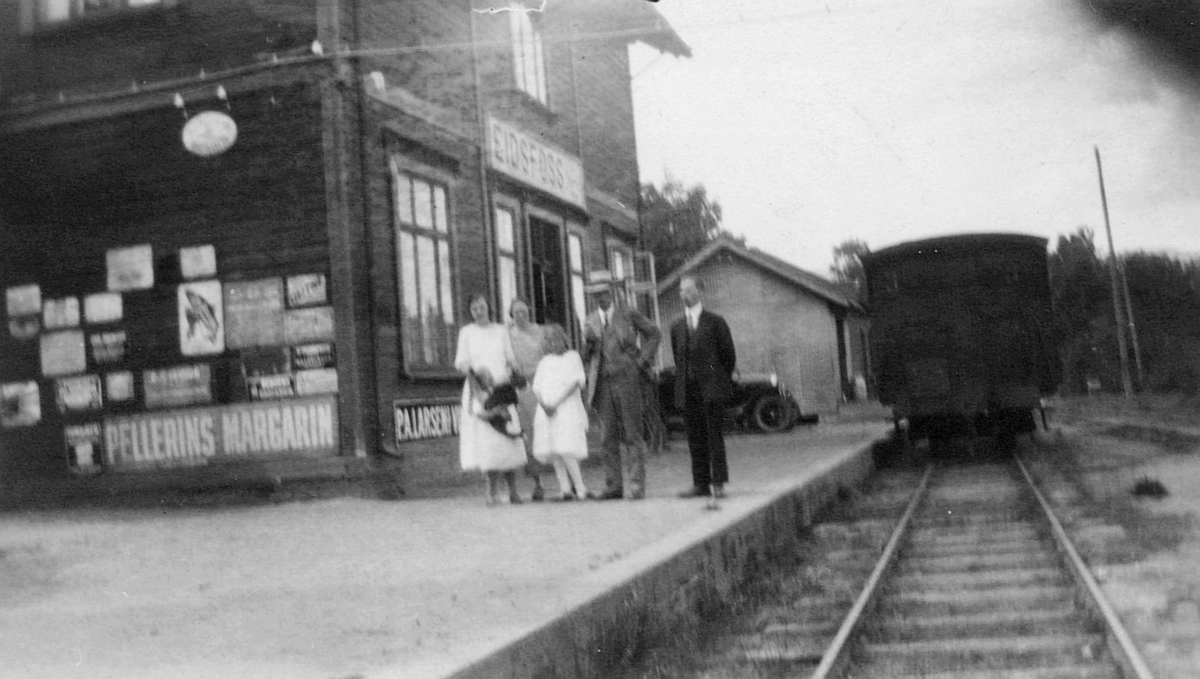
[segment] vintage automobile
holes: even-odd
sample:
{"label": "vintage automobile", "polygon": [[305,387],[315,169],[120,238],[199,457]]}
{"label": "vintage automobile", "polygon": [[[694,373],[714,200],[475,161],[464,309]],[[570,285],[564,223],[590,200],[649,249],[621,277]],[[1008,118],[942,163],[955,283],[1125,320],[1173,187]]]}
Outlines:
{"label": "vintage automobile", "polygon": [[[778,433],[790,430],[799,422],[815,422],[817,418],[802,415],[799,405],[787,388],[781,384],[775,374],[735,374],[733,396],[725,414],[725,425],[727,430],[751,432]],[[660,372],[658,387],[659,404],[663,420],[669,430],[684,430],[683,413],[674,406],[674,389],[675,373],[671,367]]]}

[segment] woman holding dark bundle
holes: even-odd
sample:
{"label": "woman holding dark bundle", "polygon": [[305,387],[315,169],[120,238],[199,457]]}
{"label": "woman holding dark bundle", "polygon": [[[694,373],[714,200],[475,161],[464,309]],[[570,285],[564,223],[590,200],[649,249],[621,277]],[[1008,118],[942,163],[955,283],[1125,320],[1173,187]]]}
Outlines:
{"label": "woman holding dark bundle", "polygon": [[517,489],[515,471],[526,464],[526,447],[516,409],[517,397],[510,379],[515,359],[507,328],[490,320],[488,300],[482,293],[471,296],[469,307],[473,322],[463,327],[459,334],[454,368],[467,376],[463,391],[460,424],[460,463],[464,471],[480,470],[485,473],[488,505],[496,504],[499,483],[502,476],[507,486],[511,505],[522,503]]}

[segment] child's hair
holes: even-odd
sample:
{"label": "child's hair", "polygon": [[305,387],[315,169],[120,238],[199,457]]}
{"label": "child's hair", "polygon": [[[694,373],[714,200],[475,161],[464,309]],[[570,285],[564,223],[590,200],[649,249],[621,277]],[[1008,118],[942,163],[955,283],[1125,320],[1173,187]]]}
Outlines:
{"label": "child's hair", "polygon": [[560,324],[552,323],[545,326],[544,341],[548,347],[552,341],[556,342],[555,346],[564,350],[569,348],[569,340],[563,327]]}

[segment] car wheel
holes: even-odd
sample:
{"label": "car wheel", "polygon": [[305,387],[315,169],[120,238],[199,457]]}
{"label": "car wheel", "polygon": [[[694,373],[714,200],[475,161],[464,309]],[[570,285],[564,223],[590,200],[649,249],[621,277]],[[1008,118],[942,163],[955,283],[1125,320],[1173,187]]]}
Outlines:
{"label": "car wheel", "polygon": [[754,425],[761,431],[769,433],[776,433],[790,430],[795,420],[791,404],[779,394],[769,394],[761,397],[754,403],[751,418]]}

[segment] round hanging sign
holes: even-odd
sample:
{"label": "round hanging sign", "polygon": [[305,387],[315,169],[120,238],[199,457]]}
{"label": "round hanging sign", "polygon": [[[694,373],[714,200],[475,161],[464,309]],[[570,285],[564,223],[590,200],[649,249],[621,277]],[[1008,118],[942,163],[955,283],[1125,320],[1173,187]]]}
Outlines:
{"label": "round hanging sign", "polygon": [[203,157],[215,156],[227,150],[237,141],[237,125],[229,115],[216,111],[205,111],[192,116],[182,128],[182,142],[186,149],[193,154]]}

